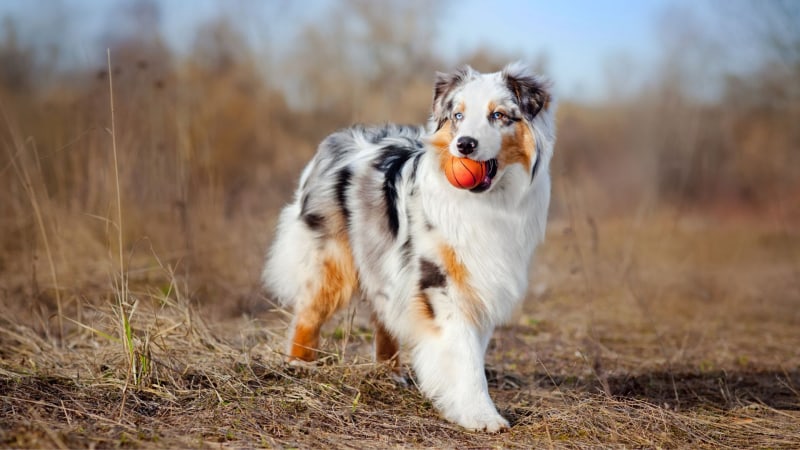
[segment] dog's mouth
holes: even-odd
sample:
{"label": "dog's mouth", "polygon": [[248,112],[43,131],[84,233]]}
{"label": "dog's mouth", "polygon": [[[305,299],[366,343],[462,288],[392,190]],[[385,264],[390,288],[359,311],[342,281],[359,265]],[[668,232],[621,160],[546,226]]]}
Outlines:
{"label": "dog's mouth", "polygon": [[475,193],[480,193],[488,190],[491,186],[493,179],[497,175],[498,166],[497,159],[494,158],[486,161],[487,165],[487,170],[483,180],[475,187],[469,191]]}

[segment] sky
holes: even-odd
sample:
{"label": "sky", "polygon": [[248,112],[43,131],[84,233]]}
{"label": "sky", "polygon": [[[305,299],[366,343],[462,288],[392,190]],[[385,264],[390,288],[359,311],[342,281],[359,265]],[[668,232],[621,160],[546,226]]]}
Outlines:
{"label": "sky", "polygon": [[[548,74],[555,83],[556,91],[564,96],[587,100],[601,98],[607,86],[607,72],[613,61],[626,60],[626,75],[632,84],[640,83],[647,75],[645,68],[652,66],[661,42],[655,26],[660,16],[669,8],[698,9],[701,2],[686,0],[462,0],[451,2],[437,18],[439,35],[432,45],[456,65],[460,57],[479,47],[498,50],[502,54],[533,60],[542,54],[546,55]],[[270,25],[281,29],[268,35],[279,47],[281,38],[288,42],[303,25],[321,18],[335,0],[303,0],[302,8],[286,8],[287,1],[263,0],[164,0],[159,2],[164,32],[171,46],[177,49],[185,48],[193,36],[195,26],[223,13],[235,18],[253,40],[267,39],[264,18],[278,11],[286,15],[286,20]],[[111,10],[130,2],[126,0],[1,0],[0,16],[11,16],[26,27],[49,27],[59,11],[81,19],[71,32],[68,45],[79,60],[83,59],[88,64],[105,59],[103,32],[114,17]],[[50,14],[42,14],[42,6],[47,6]]]}
{"label": "sky", "polygon": [[647,65],[657,43],[653,25],[658,15],[670,2],[666,0],[605,0],[601,1],[581,0],[514,0],[494,1],[468,0],[451,9],[452,15],[443,19],[441,47],[465,51],[482,45],[499,48],[510,54],[534,55],[543,52],[547,55],[550,73],[562,92],[569,95],[594,97],[603,87],[603,70],[607,60],[616,55],[627,55]]}

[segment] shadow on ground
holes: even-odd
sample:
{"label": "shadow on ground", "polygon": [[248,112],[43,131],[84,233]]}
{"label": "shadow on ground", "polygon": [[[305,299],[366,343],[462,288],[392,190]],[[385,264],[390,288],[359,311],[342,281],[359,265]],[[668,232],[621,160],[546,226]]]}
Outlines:
{"label": "shadow on ground", "polygon": [[598,392],[620,399],[635,399],[680,410],[707,407],[730,409],[756,403],[780,410],[800,410],[800,370],[784,371],[744,370],[722,370],[703,372],[652,372],[635,375],[625,374],[591,379],[549,375],[542,373],[535,373],[526,380],[513,374],[504,374],[489,370],[487,374],[490,385],[495,388],[506,390],[527,385],[570,392]]}

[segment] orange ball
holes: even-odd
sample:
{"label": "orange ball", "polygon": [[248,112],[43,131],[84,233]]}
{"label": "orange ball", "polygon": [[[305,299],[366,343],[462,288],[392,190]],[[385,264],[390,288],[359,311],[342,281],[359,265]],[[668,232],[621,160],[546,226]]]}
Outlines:
{"label": "orange ball", "polygon": [[451,156],[444,164],[444,172],[449,182],[455,187],[463,189],[471,189],[479,185],[484,179],[487,173],[487,166],[486,162],[476,161],[471,159],[454,157]]}

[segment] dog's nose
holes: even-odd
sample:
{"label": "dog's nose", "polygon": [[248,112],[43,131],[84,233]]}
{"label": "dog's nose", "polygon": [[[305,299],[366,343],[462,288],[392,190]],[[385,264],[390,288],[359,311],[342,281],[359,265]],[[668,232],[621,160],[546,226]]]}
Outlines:
{"label": "dog's nose", "polygon": [[457,139],[457,147],[460,153],[464,155],[469,155],[475,150],[478,145],[478,141],[471,137],[467,136],[463,136]]}

